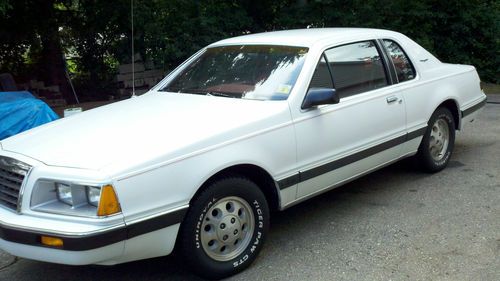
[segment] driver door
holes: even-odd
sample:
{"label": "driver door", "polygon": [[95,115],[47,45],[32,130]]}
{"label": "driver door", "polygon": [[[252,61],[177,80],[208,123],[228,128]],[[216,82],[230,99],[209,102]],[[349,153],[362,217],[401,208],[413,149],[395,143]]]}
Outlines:
{"label": "driver door", "polygon": [[338,104],[322,105],[301,111],[294,116],[297,144],[297,157],[299,169],[299,182],[297,194],[298,199],[320,192],[398,158],[401,153],[400,143],[405,141],[405,108],[402,95],[389,87],[391,82],[378,45],[375,41],[365,41],[343,45],[326,50],[319,61],[308,88],[334,88],[341,99]]}

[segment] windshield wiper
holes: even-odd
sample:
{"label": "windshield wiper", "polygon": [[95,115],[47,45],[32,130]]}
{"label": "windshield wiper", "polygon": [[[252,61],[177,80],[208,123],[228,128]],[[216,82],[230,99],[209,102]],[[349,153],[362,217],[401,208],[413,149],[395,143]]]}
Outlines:
{"label": "windshield wiper", "polygon": [[215,92],[211,91],[213,92],[207,92],[206,95],[209,96],[225,97],[234,97],[227,94],[219,92]]}
{"label": "windshield wiper", "polygon": [[220,92],[212,91],[205,91],[199,90],[195,91],[191,90],[187,90],[183,92],[185,93],[194,94],[210,96],[223,97],[227,97],[231,98],[235,97],[235,96],[228,94]]}
{"label": "windshield wiper", "polygon": [[176,92],[179,93],[191,94],[204,95],[209,96],[224,97],[233,98],[237,96],[230,95],[225,93],[212,91],[206,91],[190,89],[171,89],[163,88],[158,91]]}

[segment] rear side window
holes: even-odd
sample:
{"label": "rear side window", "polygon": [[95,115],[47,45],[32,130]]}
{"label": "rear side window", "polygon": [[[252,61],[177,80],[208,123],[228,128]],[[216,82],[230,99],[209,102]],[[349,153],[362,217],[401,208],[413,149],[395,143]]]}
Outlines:
{"label": "rear side window", "polygon": [[384,67],[379,51],[373,41],[364,41],[336,47],[325,51],[326,58],[331,69],[335,88],[341,98],[372,90],[386,86],[388,84]]}
{"label": "rear side window", "polygon": [[396,72],[399,83],[400,82],[411,80],[415,78],[415,70],[411,62],[400,46],[395,42],[391,40],[385,39],[383,41],[386,48],[390,56]]}

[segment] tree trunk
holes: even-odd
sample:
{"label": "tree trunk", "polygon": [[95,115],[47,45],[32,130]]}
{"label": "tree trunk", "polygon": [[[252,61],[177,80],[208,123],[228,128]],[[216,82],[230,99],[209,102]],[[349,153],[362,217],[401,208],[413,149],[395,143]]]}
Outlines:
{"label": "tree trunk", "polygon": [[[59,33],[59,27],[53,6],[55,1],[48,1],[40,1],[42,15],[46,16],[47,23],[41,26],[39,32],[42,44],[42,48],[40,64],[40,76],[46,85],[55,85],[59,86],[61,93],[68,104],[73,104],[77,102],[73,94],[66,76],[66,66],[63,58],[64,54],[62,48]],[[42,22],[45,19],[41,19]]]}

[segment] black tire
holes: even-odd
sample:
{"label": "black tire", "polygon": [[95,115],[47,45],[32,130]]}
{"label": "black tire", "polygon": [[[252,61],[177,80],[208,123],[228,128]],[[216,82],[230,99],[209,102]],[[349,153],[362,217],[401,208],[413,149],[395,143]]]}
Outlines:
{"label": "black tire", "polygon": [[[223,178],[212,183],[194,198],[183,222],[179,233],[181,254],[186,262],[193,271],[202,277],[210,279],[220,279],[237,273],[245,269],[254,261],[261,249],[268,232],[269,224],[269,209],[264,195],[256,184],[245,178],[236,176]],[[224,245],[228,242],[229,254],[225,255],[219,246]],[[239,229],[238,236],[231,237],[227,240],[226,232],[229,236]],[[223,258],[216,256],[219,252],[227,260],[222,260]],[[216,238],[211,238],[206,233],[211,233]],[[253,231],[251,225],[250,220],[254,222]],[[237,208],[230,207],[230,203],[234,204]],[[226,210],[221,210],[221,206],[226,206]],[[216,245],[209,246],[214,240]],[[240,235],[242,243],[237,241]],[[233,244],[230,239],[235,239]],[[244,225],[248,225],[246,231]],[[231,250],[231,246],[237,249]],[[248,209],[248,214],[244,214]],[[235,217],[236,222],[232,222]]]}
{"label": "black tire", "polygon": [[[419,165],[424,171],[432,173],[438,172],[444,169],[447,165],[451,157],[454,148],[455,136],[455,122],[452,113],[446,108],[440,106],[433,114],[428,122],[428,126],[420,145],[416,157]],[[437,129],[437,126],[447,124],[448,134],[448,142],[446,147],[441,149],[442,153],[433,156],[433,151],[435,147],[431,148],[431,143],[434,143],[433,132],[436,134],[436,129],[439,134],[443,132]],[[442,140],[438,140],[438,144]]]}

